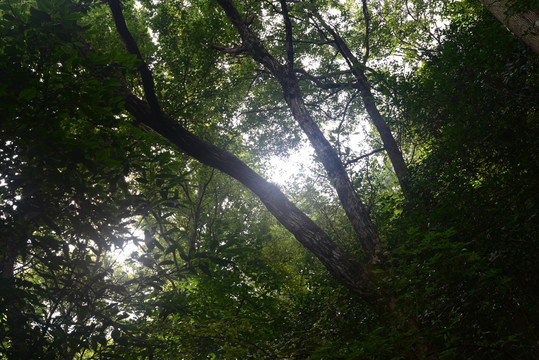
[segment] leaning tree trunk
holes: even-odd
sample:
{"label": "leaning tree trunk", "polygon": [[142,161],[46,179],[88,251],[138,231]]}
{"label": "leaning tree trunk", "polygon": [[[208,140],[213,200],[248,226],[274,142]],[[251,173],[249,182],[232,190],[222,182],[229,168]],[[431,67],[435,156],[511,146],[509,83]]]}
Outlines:
{"label": "leaning tree trunk", "polygon": [[308,138],[316,153],[323,165],[333,186],[336,190],[340,201],[347,216],[357,235],[363,250],[369,263],[374,264],[380,264],[379,254],[381,247],[381,242],[373,225],[368,211],[357,195],[341,160],[329,142],[325,137],[307,109],[293,67],[294,57],[292,45],[291,23],[287,11],[286,2],[282,0],[281,4],[285,21],[286,38],[286,65],[280,62],[268,52],[260,40],[250,29],[250,21],[244,20],[231,0],[217,0],[238,32],[242,40],[242,45],[234,51],[239,52],[246,52],[256,61],[264,66],[280,83],[284,98],[294,118]]}
{"label": "leaning tree trunk", "polygon": [[335,278],[356,294],[369,301],[375,299],[378,295],[373,286],[372,274],[335,244],[324,231],[292,203],[287,198],[276,186],[268,182],[235,156],[230,153],[202,140],[184,128],[176,121],[164,114],[157,118],[153,115],[149,104],[132,95],[125,96],[127,111],[138,121],[169,140],[173,144],[179,149],[202,163],[217,169],[236,179],[257,195],[266,207],[286,229],[292,233],[298,241],[315,255]]}
{"label": "leaning tree trunk", "polygon": [[[350,290],[382,313],[388,313],[401,319],[407,313],[397,306],[394,294],[382,294],[372,266],[360,264],[350,255],[337,246],[325,232],[291,202],[287,198],[275,185],[269,183],[235,156],[230,153],[204,141],[184,128],[176,121],[162,112],[153,89],[154,85],[152,73],[143,61],[137,45],[126,27],[118,0],[108,0],[118,31],[128,50],[137,56],[141,64],[139,68],[146,97],[149,101],[145,102],[124,89],[123,92],[126,103],[126,110],[139,122],[166,138],[180,150],[203,163],[219,170],[238,180],[259,197],[266,207],[286,229],[292,233],[296,239],[316,256],[334,277]],[[420,341],[413,346],[411,358],[434,359],[435,355],[426,342]],[[295,103],[298,97],[286,94],[286,86],[283,86],[285,97],[291,107],[305,108],[302,102]],[[405,321],[411,330],[418,329],[415,321]],[[388,306],[379,301],[382,297],[392,300]],[[293,94],[297,90],[292,84]]]}
{"label": "leaning tree trunk", "polygon": [[350,49],[348,45],[336,31],[324,21],[322,17],[317,14],[313,14],[320,23],[329,33],[336,47],[339,52],[347,62],[352,72],[356,79],[358,88],[366,110],[372,122],[379,134],[386,152],[394,170],[402,190],[405,195],[407,188],[406,182],[407,167],[402,154],[388,125],[381,114],[376,103],[375,103],[371,88],[362,66],[357,58]]}
{"label": "leaning tree trunk", "polygon": [[508,9],[508,0],[480,0],[483,5],[501,22],[516,36],[529,46],[535,53],[539,55],[539,9],[532,7],[526,12],[520,13],[516,13],[512,10]]}
{"label": "leaning tree trunk", "polygon": [[129,52],[137,56],[140,62],[139,69],[147,102],[141,100],[127,91],[123,91],[126,104],[126,110],[139,122],[166,138],[180,150],[203,163],[219,170],[231,176],[239,181],[259,197],[266,207],[286,229],[290,231],[300,243],[312,252],[322,263],[334,277],[353,292],[372,304],[380,296],[374,285],[373,273],[336,245],[327,234],[306,215],[300,210],[274,185],[269,183],[235,156],[230,153],[204,141],[184,128],[176,121],[162,112],[155,94],[153,77],[150,70],[144,62],[137,45],[126,25],[118,0],[108,0],[116,24],[117,30]]}

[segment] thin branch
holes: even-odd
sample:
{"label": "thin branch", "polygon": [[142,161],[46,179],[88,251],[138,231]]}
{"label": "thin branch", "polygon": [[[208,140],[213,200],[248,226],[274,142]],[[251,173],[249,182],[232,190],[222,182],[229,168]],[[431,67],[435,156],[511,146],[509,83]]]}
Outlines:
{"label": "thin branch", "polygon": [[349,87],[354,87],[354,83],[324,83],[320,81],[320,78],[324,78],[322,77],[317,77],[310,74],[305,70],[301,68],[297,69],[294,69],[295,72],[302,75],[308,79],[312,82],[319,88],[325,90],[335,89],[339,89]]}
{"label": "thin branch", "polygon": [[[313,78],[320,79],[318,80],[323,79],[337,77],[344,75],[351,75],[353,74],[351,70],[342,70],[330,72],[328,68],[324,75],[317,75],[319,76],[309,75],[313,77]],[[296,69],[300,72],[303,70],[301,69]]]}
{"label": "thin branch", "polygon": [[364,103],[365,108],[380,135],[387,153],[400,184],[403,192],[406,192],[407,185],[405,180],[407,172],[407,167],[401,152],[392,133],[390,128],[381,114],[375,101],[367,78],[365,74],[365,67],[355,56],[348,45],[331,25],[327,24],[321,16],[315,12],[312,16],[317,19],[320,24],[334,39],[338,49],[341,54],[345,59],[357,80],[357,85]]}
{"label": "thin branch", "polygon": [[211,173],[208,179],[205,183],[201,184],[199,182],[197,197],[197,202],[195,208],[193,212],[193,226],[191,234],[188,238],[188,254],[189,260],[197,250],[196,247],[196,239],[198,235],[199,231],[198,231],[203,200],[206,193],[206,191],[214,176],[215,170],[216,169],[212,168]]}
{"label": "thin branch", "polygon": [[[323,97],[323,98],[318,101],[309,102],[305,103],[306,106],[311,107],[320,107],[320,102],[326,101],[327,100],[341,92],[341,91],[346,88],[342,87],[344,88],[339,88],[333,89],[333,91],[324,96]],[[333,118],[333,117],[325,115],[329,118]]]}
{"label": "thin branch", "polygon": [[346,119],[346,115],[351,104],[354,100],[357,94],[357,90],[356,92],[354,92],[350,98],[346,103],[343,111],[341,120],[337,129],[337,142],[339,158],[342,154],[341,153],[341,149],[340,136],[342,127]]}
{"label": "thin branch", "polygon": [[265,74],[269,74],[266,70],[262,68],[263,69],[258,69],[255,71],[255,75],[252,79],[248,87],[245,97],[247,98],[250,93],[252,88],[256,81],[260,76]]}
{"label": "thin branch", "polygon": [[154,118],[158,119],[161,115],[161,109],[155,91],[155,86],[152,73],[143,59],[138,46],[135,40],[131,34],[126,24],[120,4],[120,0],[108,0],[109,6],[111,10],[117,30],[129,53],[136,55],[139,62],[138,70],[141,76],[145,97],[149,104]]}
{"label": "thin branch", "polygon": [[357,162],[362,159],[370,156],[374,154],[385,150],[385,148],[379,148],[368,153],[355,158],[350,160],[345,163],[345,166],[349,166],[349,165]]}
{"label": "thin branch", "polygon": [[362,8],[365,21],[365,39],[364,41],[365,53],[363,57],[363,63],[366,63],[369,57],[370,51],[370,39],[369,41],[370,33],[370,16],[368,12],[367,1],[368,0],[362,0]]}
{"label": "thin branch", "polygon": [[[409,0],[405,0],[405,5],[407,13],[416,23],[420,25],[420,27],[428,33],[430,37],[434,39],[438,44],[439,45],[441,44],[441,40],[439,37],[432,33],[432,31],[425,25],[423,21],[414,15],[410,8],[408,4]],[[421,13],[418,15],[421,16]]]}
{"label": "thin branch", "polygon": [[[326,41],[318,41],[298,40],[293,40],[293,43],[304,44],[308,44],[315,45],[319,46],[328,45],[334,44],[334,41],[330,40]],[[279,39],[275,39],[275,41],[284,41],[280,39]]]}
{"label": "thin branch", "polygon": [[239,54],[244,52],[247,50],[246,48],[242,46],[238,46],[231,48],[215,45],[210,45],[210,48],[217,50],[223,53],[232,54]]}
{"label": "thin branch", "polygon": [[280,0],[285,27],[286,41],[286,56],[287,58],[286,65],[290,71],[293,69],[294,61],[293,40],[292,33],[292,24],[288,12],[288,8],[285,0]]}
{"label": "thin branch", "polygon": [[286,110],[289,109],[285,106],[277,106],[269,108],[264,108],[261,106],[260,105],[258,109],[247,110],[242,112],[242,114],[262,113],[263,112],[274,112]]}
{"label": "thin branch", "polygon": [[281,14],[281,12],[276,6],[273,2],[273,1],[264,0],[264,2],[270,6],[273,10],[276,13]]}

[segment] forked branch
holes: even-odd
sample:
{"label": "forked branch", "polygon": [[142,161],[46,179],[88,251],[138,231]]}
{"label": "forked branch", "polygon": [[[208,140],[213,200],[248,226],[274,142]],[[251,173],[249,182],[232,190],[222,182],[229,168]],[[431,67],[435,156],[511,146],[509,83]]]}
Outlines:
{"label": "forked branch", "polygon": [[[232,154],[211,144],[204,141],[184,128],[176,121],[167,115],[161,112],[159,106],[156,112],[148,103],[124,90],[127,111],[142,124],[148,127],[168,140],[180,150],[204,164],[208,165],[225,173],[236,179],[256,194],[266,207],[286,229],[290,231],[300,243],[317,256],[332,275],[353,292],[372,304],[381,296],[374,285],[373,274],[360,264],[351,256],[338,247],[326,233],[299,209],[274,185],[269,183],[244,163]],[[140,52],[125,23],[119,4],[119,0],[108,0],[116,23],[118,33],[126,45],[127,50],[131,53],[140,56]],[[147,66],[143,63],[138,69],[145,78],[143,84],[146,96],[155,100],[158,107],[157,99],[153,90],[153,76]],[[244,26],[243,20],[239,26]]]}

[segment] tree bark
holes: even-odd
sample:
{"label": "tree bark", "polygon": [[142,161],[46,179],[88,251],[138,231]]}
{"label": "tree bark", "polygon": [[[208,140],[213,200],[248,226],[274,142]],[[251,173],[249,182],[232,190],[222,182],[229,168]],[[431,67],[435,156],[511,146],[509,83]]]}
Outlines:
{"label": "tree bark", "polygon": [[483,5],[501,22],[516,36],[529,46],[535,53],[539,55],[539,10],[533,7],[528,11],[524,13],[507,13],[508,9],[508,0],[480,0]]}
{"label": "tree bark", "polygon": [[[395,305],[394,294],[383,294],[379,288],[376,276],[369,265],[361,265],[351,256],[338,247],[325,232],[291,202],[287,198],[275,185],[269,183],[244,163],[232,154],[204,141],[184,128],[175,120],[162,112],[157,101],[150,104],[124,90],[125,108],[137,121],[167,139],[180,150],[204,164],[219,170],[236,179],[257,195],[266,207],[286,229],[292,233],[300,243],[314,254],[337,280],[376,309],[383,313],[387,311],[400,317],[404,312]],[[153,91],[153,78],[147,66],[143,62],[141,72],[151,75],[142,78],[146,93],[152,99],[157,100]],[[139,53],[136,44],[131,37],[126,35],[127,27],[117,26],[118,31],[124,42],[133,41],[130,53]],[[418,358],[434,358],[427,355],[432,352],[421,342],[413,351]],[[295,103],[299,97],[290,96],[287,100],[298,112],[306,108],[301,101]],[[116,23],[125,23],[122,13],[113,11]],[[391,300],[388,307],[378,300],[385,296]],[[339,165],[343,167],[339,160],[336,166],[338,171]],[[152,82],[151,87],[147,87],[148,80]],[[416,325],[412,322],[411,328],[416,329]],[[108,0],[117,4],[119,0]]]}
{"label": "tree bark", "polygon": [[381,243],[364,204],[359,199],[354,189],[342,162],[323,134],[305,106],[299,85],[293,66],[293,55],[290,26],[284,0],[282,3],[287,35],[286,48],[287,65],[283,65],[266,50],[260,41],[249,28],[249,23],[244,21],[231,0],[217,0],[229,19],[237,30],[242,40],[242,48],[256,61],[265,66],[280,83],[284,98],[294,118],[308,138],[316,153],[323,165],[336,191],[347,216],[357,235],[368,262],[372,264],[380,264],[378,254],[381,249]]}
{"label": "tree bark", "polygon": [[236,179],[257,195],[266,207],[286,229],[292,233],[298,241],[315,255],[334,277],[353,292],[372,304],[380,296],[374,285],[373,274],[366,267],[361,265],[351,256],[338,247],[325,232],[291,202],[287,198],[275,185],[269,183],[235,156],[230,153],[204,141],[188,131],[176,121],[162,112],[154,92],[153,76],[147,65],[143,62],[137,45],[128,30],[118,0],[108,0],[115,21],[117,30],[125,44],[129,52],[138,56],[141,63],[139,67],[146,96],[152,99],[150,103],[145,102],[125,90],[125,108],[139,123],[143,124],[170,141],[180,150],[204,164],[208,165],[225,173]]}
{"label": "tree bark", "polygon": [[379,296],[375,289],[371,273],[335,244],[324,231],[292,203],[287,198],[276,186],[268,182],[235,156],[230,153],[202,140],[182,127],[179,123],[164,114],[158,120],[154,117],[150,105],[131,94],[125,97],[126,105],[126,110],[138,121],[170,141],[180,150],[204,164],[217,169],[233,177],[257,195],[266,207],[286,229],[292,233],[298,241],[315,255],[324,265],[333,276],[353,292],[369,302],[373,301]]}
{"label": "tree bark", "polygon": [[370,85],[359,61],[349,48],[347,44],[336,31],[332,28],[316,13],[317,19],[321,24],[330,34],[340,54],[346,59],[351,70],[357,81],[358,88],[366,110],[372,122],[376,128],[381,138],[382,142],[390,160],[402,190],[406,194],[407,187],[406,183],[407,167],[401,152],[389,127],[380,112],[375,102]]}

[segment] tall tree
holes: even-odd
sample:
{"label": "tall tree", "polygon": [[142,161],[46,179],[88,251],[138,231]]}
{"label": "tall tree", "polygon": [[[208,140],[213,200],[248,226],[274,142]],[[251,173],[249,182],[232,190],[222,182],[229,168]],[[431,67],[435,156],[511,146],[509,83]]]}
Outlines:
{"label": "tall tree", "polygon": [[262,64],[280,83],[284,97],[294,118],[305,133],[328,174],[329,178],[336,190],[345,211],[357,234],[369,262],[375,264],[379,263],[378,254],[381,250],[381,244],[364,205],[357,196],[343,164],[330,144],[325,138],[306,107],[294,68],[294,56],[292,33],[292,26],[286,2],[281,0],[281,5],[285,26],[286,40],[286,63],[282,64],[266,50],[261,42],[249,27],[249,21],[245,21],[232,2],[227,0],[220,0],[219,3],[232,23],[238,31],[242,39],[242,45],[233,51],[239,52],[246,51],[256,61]]}
{"label": "tall tree", "polygon": [[[205,164],[216,168],[234,177],[256,194],[271,212],[299,241],[319,258],[329,270],[353,291],[372,301],[376,296],[371,279],[372,275],[349,255],[344,252],[311,220],[291,203],[279,189],[266,181],[233,155],[201,140],[186,130],[177,122],[163,114],[155,93],[152,73],[143,60],[137,45],[127,27],[118,1],[110,0],[109,2],[118,31],[128,50],[140,60],[139,68],[148,105],[130,93],[125,96],[126,108],[138,121],[165,137],[183,151]],[[377,249],[372,241],[378,239],[364,208],[352,195],[353,190],[347,178],[341,179],[345,184],[336,186],[352,192],[349,197],[343,197],[353,209],[367,216],[356,219],[357,229],[369,260],[374,263]],[[304,107],[298,105],[293,107],[307,117],[308,122],[311,118],[303,111]],[[333,174],[337,171],[332,167],[339,166],[325,159]],[[328,153],[321,153],[322,156],[335,156],[331,149],[327,149]],[[342,176],[346,176],[342,165],[339,169]],[[320,137],[313,135],[315,141],[323,141]],[[293,96],[291,100],[298,101]]]}
{"label": "tall tree", "polygon": [[[468,2],[452,3],[443,11],[420,0],[386,3],[408,11],[391,14],[379,2],[363,3],[356,9],[343,2],[271,1],[202,1],[81,2],[41,0],[0,3],[0,69],[9,76],[1,79],[0,180],[0,236],[0,357],[14,358],[308,358],[536,358],[536,235],[536,59],[498,24]],[[390,169],[375,155],[383,145],[374,131],[370,148],[356,149],[345,140],[368,113],[359,101],[367,95],[392,130],[398,127],[401,147],[417,152],[405,175],[411,179],[403,199]],[[302,139],[316,150],[314,169],[284,192],[260,176],[262,159],[293,149]],[[443,33],[431,29],[438,15],[415,19],[427,7],[452,23]],[[112,252],[128,240],[137,246],[130,255]],[[406,48],[406,59],[386,57]],[[359,27],[351,18],[371,23]]]}

